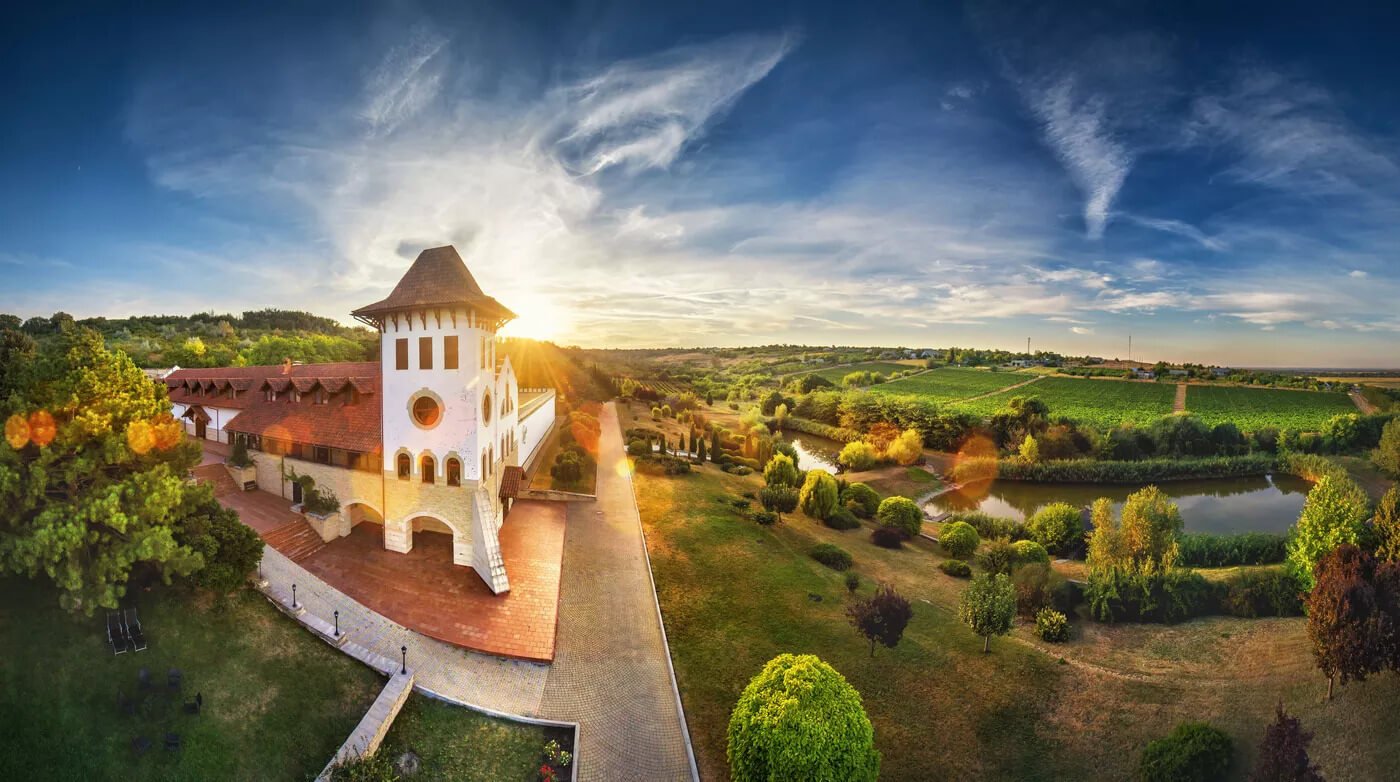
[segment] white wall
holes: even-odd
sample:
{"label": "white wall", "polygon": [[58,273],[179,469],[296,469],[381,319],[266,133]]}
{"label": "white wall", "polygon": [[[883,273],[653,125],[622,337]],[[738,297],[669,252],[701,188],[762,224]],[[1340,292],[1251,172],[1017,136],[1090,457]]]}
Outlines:
{"label": "white wall", "polygon": [[519,455],[519,464],[524,465],[528,464],[533,454],[540,446],[549,430],[555,416],[555,393],[550,391],[548,400],[533,411],[521,422],[521,441]]}

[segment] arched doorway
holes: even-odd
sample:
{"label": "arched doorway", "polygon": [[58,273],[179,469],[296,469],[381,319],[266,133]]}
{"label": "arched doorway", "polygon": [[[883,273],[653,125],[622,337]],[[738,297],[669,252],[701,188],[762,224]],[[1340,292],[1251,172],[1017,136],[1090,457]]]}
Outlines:
{"label": "arched doorway", "polygon": [[373,507],[363,502],[352,501],[344,506],[342,513],[346,523],[344,534],[352,534],[357,526],[366,525],[361,528],[360,534],[367,534],[375,536],[379,545],[383,547],[384,525],[384,520],[381,514]]}
{"label": "arched doorway", "polygon": [[471,539],[468,525],[451,523],[446,518],[432,514],[412,514],[408,519],[407,526],[411,541],[410,548],[415,551],[425,552],[431,560],[451,562],[455,564],[470,564],[471,550]]}

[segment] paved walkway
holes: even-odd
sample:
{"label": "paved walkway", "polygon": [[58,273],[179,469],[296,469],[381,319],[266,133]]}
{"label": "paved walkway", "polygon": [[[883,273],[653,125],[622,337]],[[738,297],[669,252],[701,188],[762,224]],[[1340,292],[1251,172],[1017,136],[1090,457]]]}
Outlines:
{"label": "paved walkway", "polygon": [[1175,396],[1173,410],[1174,413],[1181,413],[1186,412],[1187,390],[1187,384],[1183,383],[1179,383],[1176,387],[1175,392]]}
{"label": "paved walkway", "polygon": [[545,688],[542,714],[548,718],[580,722],[580,780],[690,780],[697,776],[672,677],[643,538],[614,403],[609,403],[602,412],[596,503],[569,503],[559,624],[559,641]]}

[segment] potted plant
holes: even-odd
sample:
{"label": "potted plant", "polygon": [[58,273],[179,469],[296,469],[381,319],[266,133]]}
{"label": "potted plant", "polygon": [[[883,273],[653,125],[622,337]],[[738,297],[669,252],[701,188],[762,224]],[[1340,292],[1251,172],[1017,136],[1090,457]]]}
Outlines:
{"label": "potted plant", "polygon": [[231,452],[225,462],[225,466],[236,485],[241,489],[256,481],[256,470],[254,461],[248,452],[246,443],[241,439],[236,439]]}

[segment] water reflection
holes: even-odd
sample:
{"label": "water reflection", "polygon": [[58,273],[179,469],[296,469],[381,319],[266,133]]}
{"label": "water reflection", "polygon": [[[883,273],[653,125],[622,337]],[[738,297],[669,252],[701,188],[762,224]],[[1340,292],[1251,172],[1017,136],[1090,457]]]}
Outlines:
{"label": "water reflection", "polygon": [[804,470],[822,468],[834,473],[840,469],[836,459],[842,446],[840,442],[828,438],[802,433],[788,433],[787,438],[799,456],[799,469]]}
{"label": "water reflection", "polygon": [[[1289,474],[1263,477],[1231,478],[1163,482],[1156,484],[1179,506],[1188,531],[1220,533],[1259,532],[1285,532],[1295,521],[1301,511],[1310,483]],[[990,484],[971,485],[931,500],[926,507],[935,514],[947,511],[979,509],[992,515],[1026,519],[1042,506],[1052,502],[1065,502],[1077,507],[1087,506],[1100,497],[1110,497],[1118,510],[1127,496],[1148,484],[1050,484],[1007,481],[995,481]]]}

